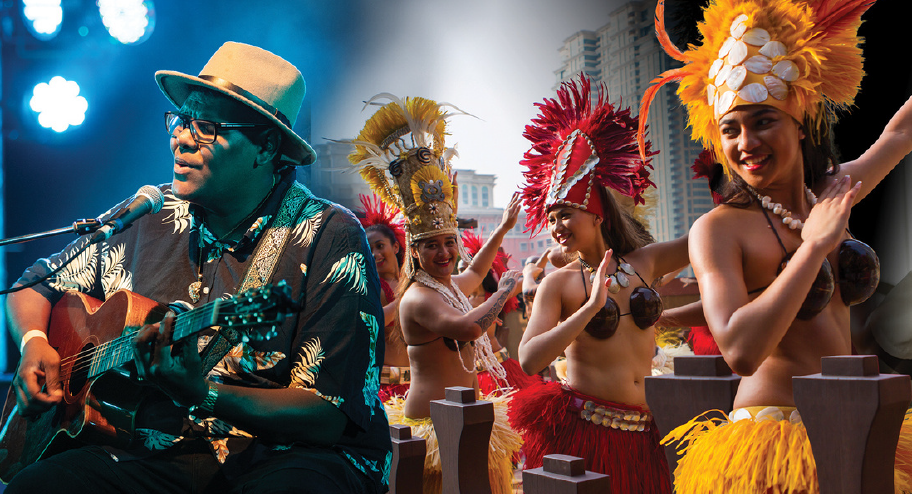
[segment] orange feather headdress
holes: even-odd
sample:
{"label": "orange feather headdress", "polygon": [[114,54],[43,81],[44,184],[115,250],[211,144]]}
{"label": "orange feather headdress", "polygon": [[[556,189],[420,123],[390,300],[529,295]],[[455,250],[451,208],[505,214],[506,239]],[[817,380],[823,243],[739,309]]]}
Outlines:
{"label": "orange feather headdress", "polygon": [[848,108],[853,102],[863,76],[862,53],[857,33],[862,14],[873,4],[874,0],[712,0],[704,12],[704,20],[697,25],[704,42],[699,46],[691,45],[683,52],[672,44],[664,27],[664,0],[658,0],[655,22],[658,40],[668,55],[686,65],[664,72],[653,80],[641,103],[639,141],[641,155],[646,156],[644,140],[645,124],[650,104],[665,82],[679,81],[678,95],[687,108],[693,139],[714,150],[728,174],[729,165],[721,154],[721,137],[717,123],[719,118],[740,105],[762,104],[776,107],[792,116],[801,124],[808,120],[814,127],[807,130],[815,139],[825,118],[835,119],[836,110]]}

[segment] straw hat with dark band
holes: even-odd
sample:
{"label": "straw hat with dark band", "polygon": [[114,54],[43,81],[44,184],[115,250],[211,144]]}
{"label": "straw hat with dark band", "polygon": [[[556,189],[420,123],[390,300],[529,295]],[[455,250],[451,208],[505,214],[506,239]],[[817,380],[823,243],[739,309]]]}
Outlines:
{"label": "straw hat with dark band", "polygon": [[154,77],[163,93],[177,108],[181,108],[186,100],[196,87],[205,87],[230,97],[257,111],[272,121],[287,137],[283,139],[282,150],[284,157],[298,165],[310,165],[316,160],[316,154],[309,144],[292,130],[305,94],[305,82],[301,73],[291,64],[273,53],[250,45],[227,41],[214,54],[197,77],[173,71],[157,71]]}

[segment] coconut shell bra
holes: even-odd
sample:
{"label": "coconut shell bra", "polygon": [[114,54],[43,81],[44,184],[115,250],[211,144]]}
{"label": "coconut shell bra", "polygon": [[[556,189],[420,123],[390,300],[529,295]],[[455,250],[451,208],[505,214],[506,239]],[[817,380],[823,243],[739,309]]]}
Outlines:
{"label": "coconut shell bra", "polygon": [[[840,244],[838,252],[838,263],[840,279],[836,282],[831,263],[826,258],[796,317],[801,320],[809,320],[816,316],[828,305],[838,283],[840,287],[840,295],[845,305],[852,306],[867,300],[875,291],[880,279],[879,259],[871,247],[851,237]],[[777,276],[784,268],[794,253],[787,250],[766,210],[760,207],[785,255],[777,271]],[[747,292],[750,294],[763,292],[769,285]]]}
{"label": "coconut shell bra", "polygon": [[[619,317],[628,315],[632,316],[634,322],[639,328],[644,330],[654,325],[662,315],[663,307],[661,298],[657,291],[650,287],[634,269],[634,273],[644,285],[633,289],[629,299],[630,312],[622,314],[616,301],[610,295],[606,299],[605,304],[586,326],[584,330],[596,339],[607,339],[615,334],[619,325]],[[581,264],[580,270],[587,300],[589,296],[585,273]],[[618,266],[622,263],[629,264],[621,256],[617,256]]]}

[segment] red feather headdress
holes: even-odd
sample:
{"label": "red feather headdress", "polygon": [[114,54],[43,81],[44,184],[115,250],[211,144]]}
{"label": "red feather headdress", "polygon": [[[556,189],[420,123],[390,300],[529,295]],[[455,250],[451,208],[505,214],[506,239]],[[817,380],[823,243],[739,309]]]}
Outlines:
{"label": "red feather headdress", "polygon": [[374,194],[370,196],[359,194],[359,198],[362,206],[363,217],[359,217],[359,220],[365,229],[372,225],[379,224],[388,226],[394,233],[395,239],[399,244],[401,250],[407,247],[404,228],[405,220],[398,210],[384,202],[378,195]]}
{"label": "red feather headdress", "polygon": [[[474,257],[482,247],[484,241],[471,230],[464,230],[462,233],[462,239],[465,249],[470,255]],[[493,271],[495,280],[499,282],[500,278],[508,269],[507,264],[511,257],[510,255],[500,251],[496,254],[491,270]],[[518,309],[518,301],[515,297],[511,297],[504,305],[502,310],[505,314]],[[491,296],[491,293],[486,292],[486,299]]]}
{"label": "red feather headdress", "polygon": [[633,198],[635,204],[644,204],[643,194],[649,186],[656,186],[649,179],[649,157],[658,154],[651,151],[649,142],[645,144],[645,159],[640,156],[637,146],[637,118],[630,115],[630,109],[617,110],[610,104],[603,84],[599,85],[597,102],[593,107],[589,80],[583,73],[578,81],[565,81],[557,92],[558,99],[548,99],[536,104],[541,113],[525,128],[524,136],[533,144],[520,163],[528,168],[523,172],[527,183],[522,192],[527,215],[526,231],[533,230],[535,234],[544,227],[548,210],[555,205],[568,205],[602,216],[603,212],[600,196],[595,187],[604,186]]}
{"label": "red feather headdress", "polygon": [[722,196],[713,189],[713,181],[722,179],[716,177],[717,173],[720,175],[723,173],[721,169],[722,165],[716,161],[713,152],[705,148],[698,156],[695,161],[691,166],[694,173],[693,179],[705,178],[708,180],[713,202],[718,205],[722,203]]}

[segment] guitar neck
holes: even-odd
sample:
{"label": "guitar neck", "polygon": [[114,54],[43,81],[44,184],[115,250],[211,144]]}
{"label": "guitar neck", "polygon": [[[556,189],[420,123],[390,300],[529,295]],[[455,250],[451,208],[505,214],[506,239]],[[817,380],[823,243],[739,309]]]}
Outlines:
{"label": "guitar neck", "polygon": [[[88,374],[89,378],[95,377],[109,370],[133,360],[134,356],[132,341],[135,333],[139,328],[131,327],[125,329],[124,335],[108,342],[97,346],[90,350],[91,354],[91,362]],[[175,320],[172,341],[178,341],[209,327],[217,325],[222,300],[218,300],[179,315]]]}

